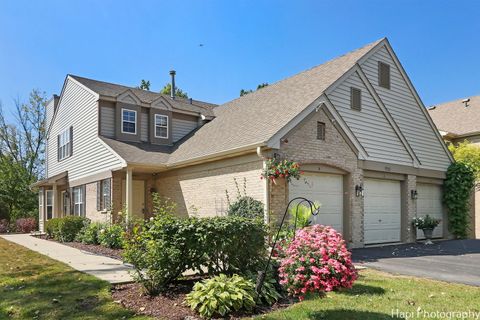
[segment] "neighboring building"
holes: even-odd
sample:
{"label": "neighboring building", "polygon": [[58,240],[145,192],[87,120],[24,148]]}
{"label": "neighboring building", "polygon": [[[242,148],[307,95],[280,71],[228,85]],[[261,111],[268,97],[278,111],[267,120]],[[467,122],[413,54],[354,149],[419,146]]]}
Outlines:
{"label": "neighboring building", "polygon": [[[480,146],[480,96],[474,96],[440,104],[429,108],[429,113],[436,125],[445,141],[455,144],[466,141]],[[472,208],[471,217],[472,221],[471,236],[475,238],[480,238],[480,191],[476,191]]]}
{"label": "neighboring building", "polygon": [[[134,217],[149,217],[152,213],[152,192],[171,198],[178,204],[179,214],[205,216],[223,215],[228,207],[225,190],[235,196],[235,178],[241,183],[245,178],[247,194],[265,203],[268,220],[274,220],[283,214],[288,200],[300,194],[323,204],[318,222],[331,225],[341,231],[350,246],[415,241],[416,233],[411,227],[411,219],[417,215],[433,214],[446,220],[441,200],[441,188],[451,156],[413,86],[387,40],[381,39],[364,47],[219,106],[68,75],[58,102],[49,103],[47,113],[53,113],[49,126],[47,148],[47,178],[40,182],[40,227],[47,218],[71,214],[86,216],[94,220],[111,220],[123,206]],[[260,177],[266,158],[274,156],[299,161],[305,177],[288,185],[283,180],[271,185]],[[446,227],[444,223],[436,231],[436,237],[448,237]]]}

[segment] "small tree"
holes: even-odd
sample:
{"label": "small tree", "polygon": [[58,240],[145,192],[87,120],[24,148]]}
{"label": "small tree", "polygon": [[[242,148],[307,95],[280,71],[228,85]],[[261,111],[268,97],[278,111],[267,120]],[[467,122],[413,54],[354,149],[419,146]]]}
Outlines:
{"label": "small tree", "polygon": [[136,87],[139,89],[146,90],[150,90],[150,82],[151,81],[142,79],[141,82],[140,86]]}
{"label": "small tree", "polygon": [[480,181],[480,146],[471,143],[467,140],[466,140],[456,145],[452,144],[448,146],[455,160],[468,166],[474,171],[477,181]]}
{"label": "small tree", "polygon": [[[188,99],[188,94],[181,89],[177,87],[175,89],[175,96]],[[170,95],[171,93],[171,84],[169,83],[167,83],[162,89],[160,92],[161,94]]]}

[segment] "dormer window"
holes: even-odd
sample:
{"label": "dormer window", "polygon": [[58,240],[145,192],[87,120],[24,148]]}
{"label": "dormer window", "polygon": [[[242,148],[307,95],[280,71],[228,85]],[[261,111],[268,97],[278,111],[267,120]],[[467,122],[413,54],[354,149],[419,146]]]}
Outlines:
{"label": "dormer window", "polygon": [[137,113],[135,110],[125,109],[122,108],[122,133],[132,134],[136,134],[136,125]]}
{"label": "dormer window", "polygon": [[158,138],[168,139],[168,116],[165,115],[155,114],[155,137]]}

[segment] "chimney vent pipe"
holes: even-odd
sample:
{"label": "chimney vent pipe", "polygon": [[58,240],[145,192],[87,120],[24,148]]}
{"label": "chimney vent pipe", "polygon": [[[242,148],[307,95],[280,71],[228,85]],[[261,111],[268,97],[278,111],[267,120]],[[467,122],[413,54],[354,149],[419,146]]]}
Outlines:
{"label": "chimney vent pipe", "polygon": [[169,72],[171,76],[171,98],[174,99],[175,99],[176,90],[175,83],[175,79],[176,71],[174,70],[172,70]]}

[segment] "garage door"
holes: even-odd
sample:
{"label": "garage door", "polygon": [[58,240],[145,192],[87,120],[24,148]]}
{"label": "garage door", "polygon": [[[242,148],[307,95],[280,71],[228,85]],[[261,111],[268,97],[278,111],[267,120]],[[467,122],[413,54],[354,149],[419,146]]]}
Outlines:
{"label": "garage door", "polygon": [[[444,218],[443,214],[442,195],[442,187],[438,185],[426,184],[422,184],[418,183],[417,186],[418,197],[417,200],[417,217],[423,217],[427,215],[427,214],[435,218],[443,220],[442,221],[439,226],[434,229],[433,236],[438,238],[443,237],[443,222]],[[417,239],[422,239],[424,238],[422,230],[417,230]]]}
{"label": "garage door", "polygon": [[370,244],[394,242],[399,242],[401,237],[400,233],[401,229],[401,190],[399,181],[372,179],[365,179],[364,188],[364,240],[365,244]]}
{"label": "garage door", "polygon": [[314,219],[314,223],[332,226],[335,229],[341,233],[343,230],[343,176],[336,174],[310,173],[306,173],[300,180],[295,180],[290,183],[289,190],[289,196],[290,200],[296,197],[304,197],[315,202],[321,203],[320,214]]}

